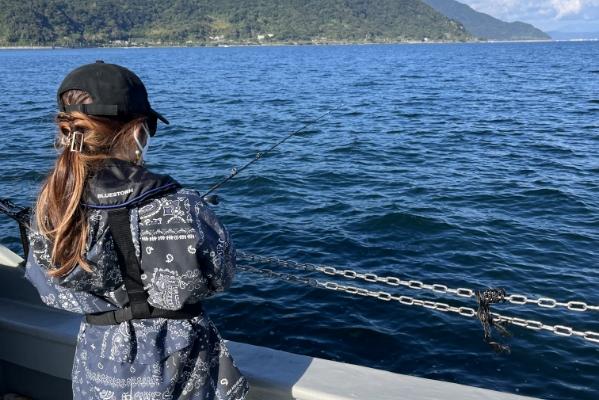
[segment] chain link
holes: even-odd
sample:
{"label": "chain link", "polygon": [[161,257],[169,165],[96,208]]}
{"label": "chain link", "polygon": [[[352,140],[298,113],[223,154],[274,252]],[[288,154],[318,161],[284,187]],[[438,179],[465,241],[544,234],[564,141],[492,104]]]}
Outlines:
{"label": "chain link", "polygon": [[[238,265],[237,268],[245,271],[262,274],[287,281],[305,284],[314,287],[344,292],[353,295],[373,297],[380,300],[387,301],[397,301],[402,304],[412,306],[416,306],[448,313],[455,313],[469,318],[476,317],[477,313],[475,309],[468,307],[457,307],[444,303],[420,299],[403,295],[393,295],[387,292],[381,291],[371,291],[367,289],[347,285],[343,285],[332,281],[321,281],[316,279],[300,277],[290,274],[282,272],[278,272],[268,269],[257,268],[249,265]],[[594,343],[599,343],[599,332],[589,331],[577,331],[570,327],[559,325],[550,326],[538,321],[507,316],[495,313],[490,313],[494,318],[500,321],[504,321],[514,325],[537,331],[544,330],[551,332],[559,336],[577,336]]]}
{"label": "chain link", "polygon": [[[402,280],[401,278],[390,276],[379,276],[373,273],[362,273],[348,269],[339,269],[332,266],[301,263],[294,261],[281,259],[277,257],[270,257],[253,254],[238,250],[237,253],[239,259],[256,262],[279,265],[285,267],[289,267],[309,272],[316,271],[327,275],[336,276],[340,276],[349,279],[359,279],[367,282],[376,283],[382,283],[391,286],[402,286],[416,290],[425,290],[443,294],[448,293],[459,297],[468,298],[475,297],[475,291],[468,288],[450,288],[445,285],[439,284],[427,284],[417,280]],[[529,304],[536,305],[543,308],[552,308],[561,307],[573,311],[581,312],[588,311],[599,311],[599,306],[590,305],[582,301],[578,301],[560,302],[554,299],[546,297],[541,297],[537,299],[530,299],[525,295],[512,294],[505,297],[506,301],[512,304],[521,305]]]}

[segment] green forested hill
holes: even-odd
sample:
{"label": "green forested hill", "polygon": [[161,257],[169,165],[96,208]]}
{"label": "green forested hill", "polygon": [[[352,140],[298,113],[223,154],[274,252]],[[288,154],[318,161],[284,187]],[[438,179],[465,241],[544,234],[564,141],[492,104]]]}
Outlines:
{"label": "green forested hill", "polygon": [[80,46],[113,44],[122,41],[141,43],[175,43],[179,44],[285,42],[345,42],[424,40],[465,40],[471,38],[462,25],[449,19],[418,0],[119,0],[21,0],[0,0],[0,45],[55,45]]}
{"label": "green forested hill", "polygon": [[492,40],[550,40],[549,35],[529,24],[521,22],[505,22],[495,18],[487,14],[475,11],[469,6],[454,0],[422,0],[444,15],[457,21],[464,25],[468,32],[480,38]]}

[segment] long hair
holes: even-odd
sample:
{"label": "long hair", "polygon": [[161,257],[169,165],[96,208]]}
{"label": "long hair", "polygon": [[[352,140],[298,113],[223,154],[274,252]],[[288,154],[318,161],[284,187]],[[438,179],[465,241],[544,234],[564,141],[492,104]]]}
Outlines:
{"label": "long hair", "polygon": [[[38,231],[52,242],[51,261],[54,267],[48,272],[52,276],[63,276],[69,273],[75,266],[79,265],[88,272],[92,272],[92,267],[85,257],[88,234],[88,226],[86,209],[81,203],[87,179],[94,170],[98,168],[105,159],[112,157],[131,160],[135,150],[134,132],[138,132],[147,117],[141,117],[126,121],[110,118],[91,116],[78,112],[60,113],[55,118],[58,128],[58,132],[55,147],[62,150],[40,191],[35,208],[35,215]],[[88,93],[80,90],[69,90],[62,95],[63,104],[88,104],[93,101]],[[81,151],[71,151],[71,135],[76,131],[81,132],[83,144]],[[75,143],[78,150],[79,142]]]}

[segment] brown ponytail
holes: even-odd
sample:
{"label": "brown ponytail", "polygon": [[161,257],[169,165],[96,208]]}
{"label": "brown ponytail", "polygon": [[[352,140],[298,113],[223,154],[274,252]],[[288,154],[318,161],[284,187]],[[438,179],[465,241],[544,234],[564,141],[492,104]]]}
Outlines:
{"label": "brown ponytail", "polygon": [[[90,273],[93,269],[85,257],[88,234],[87,210],[80,204],[88,176],[109,156],[132,161],[135,147],[133,132],[139,130],[146,118],[142,117],[126,122],[115,119],[91,116],[78,112],[58,113],[56,120],[59,130],[56,146],[63,149],[42,187],[35,209],[37,230],[52,242],[51,262],[55,267],[48,272],[53,276],[63,276],[68,274],[77,264]],[[63,104],[88,104],[93,101],[87,93],[79,90],[71,90],[62,95]],[[83,144],[81,152],[71,150],[71,134],[77,130],[83,134]]]}

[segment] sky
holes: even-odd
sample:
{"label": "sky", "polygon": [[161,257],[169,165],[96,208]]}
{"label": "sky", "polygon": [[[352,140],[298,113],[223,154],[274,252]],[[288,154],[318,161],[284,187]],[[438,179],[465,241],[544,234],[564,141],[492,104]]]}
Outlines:
{"label": "sky", "polygon": [[505,21],[521,21],[530,23],[545,31],[584,32],[599,32],[599,0],[457,0],[469,5],[475,10],[489,14]]}

